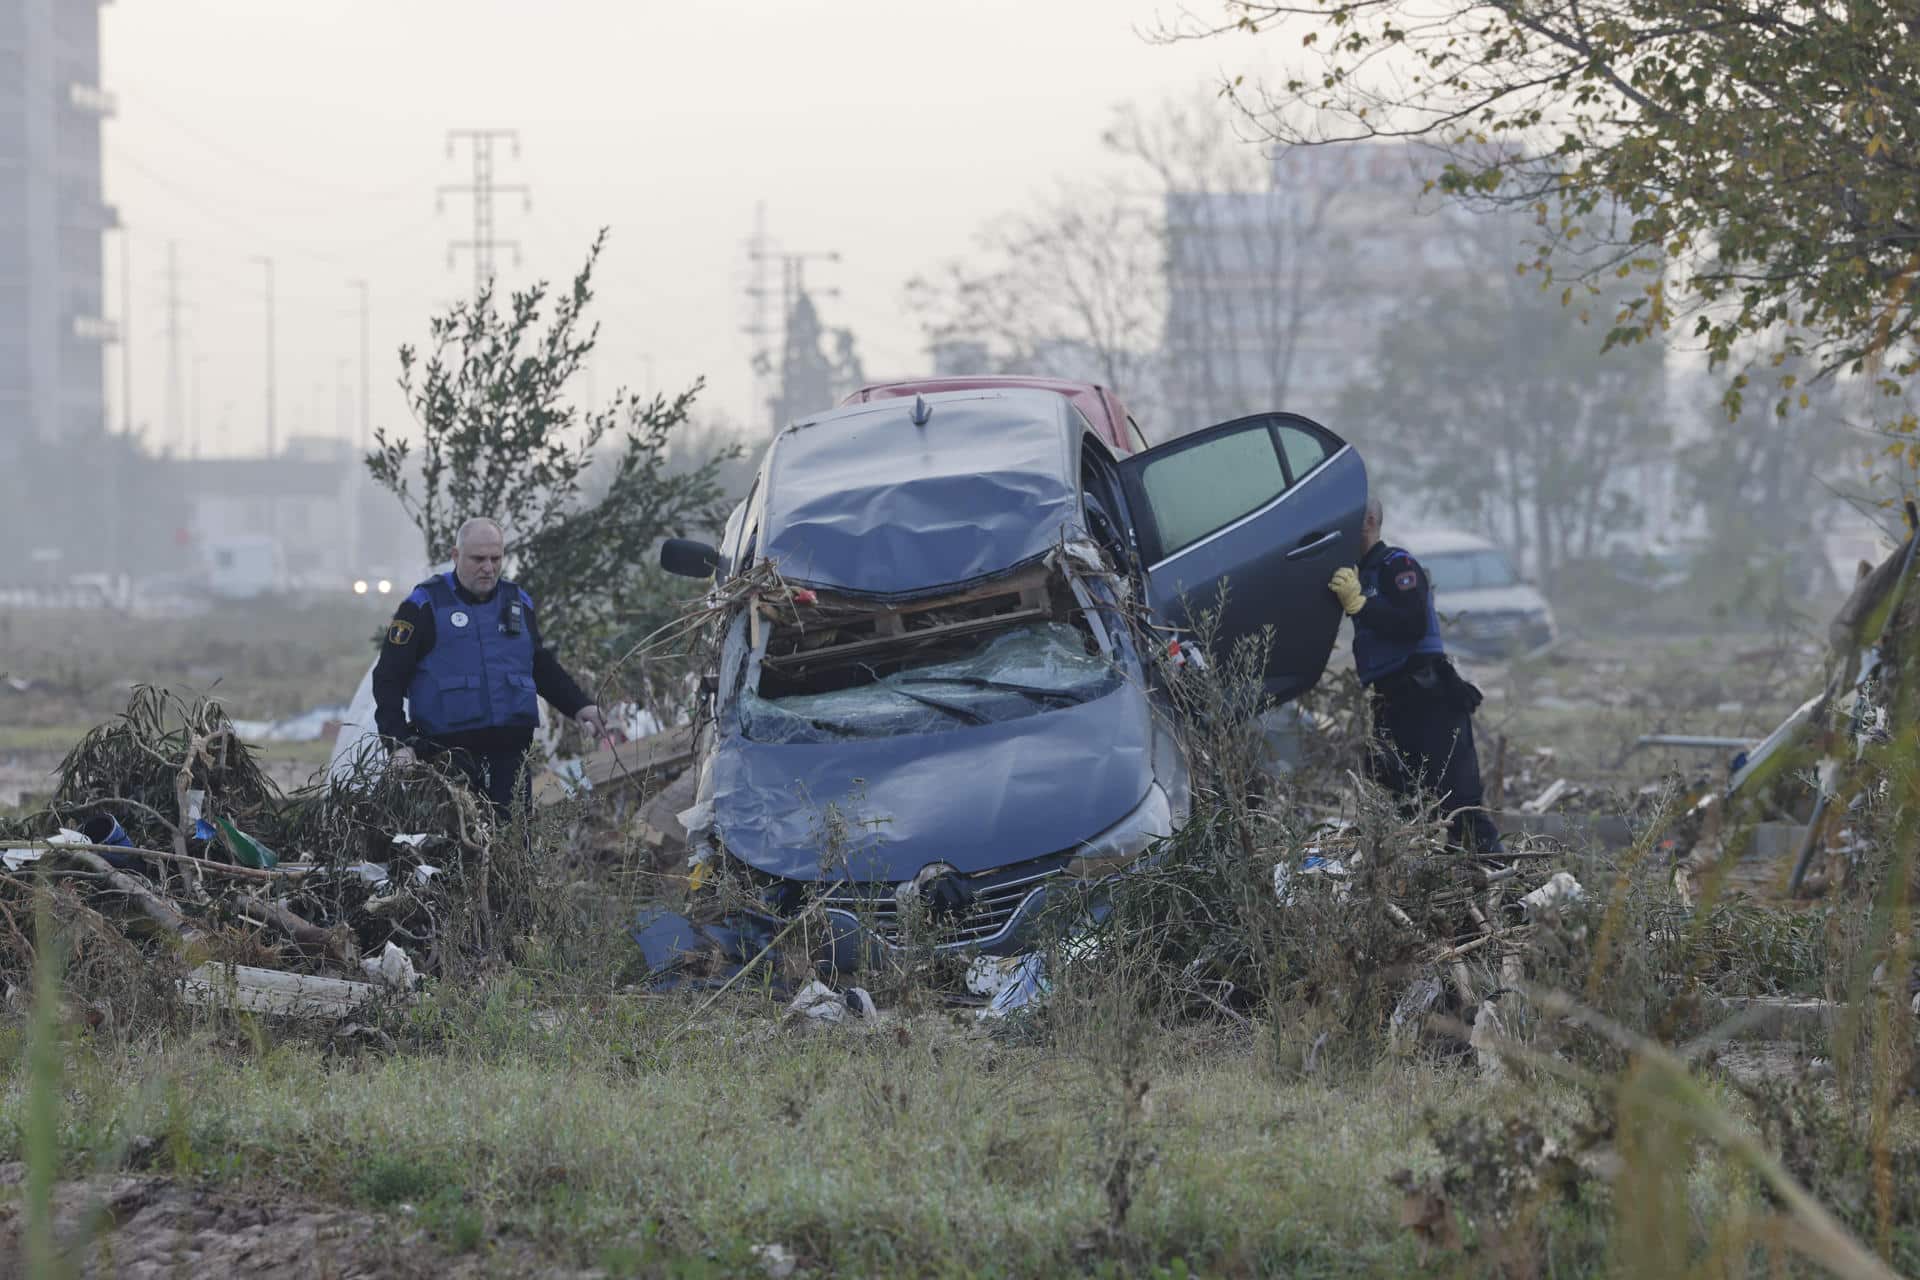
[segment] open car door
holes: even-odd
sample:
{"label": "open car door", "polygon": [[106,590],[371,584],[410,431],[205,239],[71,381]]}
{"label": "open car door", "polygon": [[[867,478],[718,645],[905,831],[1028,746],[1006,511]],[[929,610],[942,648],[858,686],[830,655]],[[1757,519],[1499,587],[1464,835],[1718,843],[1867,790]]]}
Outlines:
{"label": "open car door", "polygon": [[1177,627],[1189,627],[1191,616],[1220,609],[1213,639],[1223,655],[1238,641],[1271,626],[1265,687],[1274,698],[1289,699],[1311,688],[1323,673],[1343,615],[1327,584],[1336,569],[1360,558],[1359,534],[1368,492],[1365,465],[1353,449],[1324,427],[1296,414],[1265,413],[1223,423],[1117,461],[1135,531],[1148,602],[1160,622]]}

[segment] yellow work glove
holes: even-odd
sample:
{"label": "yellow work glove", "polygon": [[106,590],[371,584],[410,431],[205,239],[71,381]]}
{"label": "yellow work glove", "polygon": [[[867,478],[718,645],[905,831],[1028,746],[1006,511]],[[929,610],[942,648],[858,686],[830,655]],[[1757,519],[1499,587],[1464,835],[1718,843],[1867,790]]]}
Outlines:
{"label": "yellow work glove", "polygon": [[1356,570],[1351,567],[1344,567],[1336,571],[1328,585],[1329,589],[1336,595],[1345,613],[1350,616],[1359,613],[1364,606],[1365,599]]}

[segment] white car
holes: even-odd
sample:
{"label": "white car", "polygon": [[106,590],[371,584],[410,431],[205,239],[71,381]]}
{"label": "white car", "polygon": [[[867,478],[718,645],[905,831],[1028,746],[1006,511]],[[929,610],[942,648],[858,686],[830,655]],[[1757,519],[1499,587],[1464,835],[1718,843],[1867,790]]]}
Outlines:
{"label": "white car", "polygon": [[1394,540],[1414,556],[1429,574],[1447,646],[1474,656],[1510,656],[1536,651],[1557,637],[1551,606],[1534,586],[1523,580],[1504,551],[1484,537],[1450,528],[1414,531]]}

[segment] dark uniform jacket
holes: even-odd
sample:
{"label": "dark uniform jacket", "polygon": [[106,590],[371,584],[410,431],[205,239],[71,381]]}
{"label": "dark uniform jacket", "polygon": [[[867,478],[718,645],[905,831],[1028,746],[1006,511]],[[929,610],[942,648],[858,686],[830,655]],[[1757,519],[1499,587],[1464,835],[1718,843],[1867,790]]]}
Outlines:
{"label": "dark uniform jacket", "polygon": [[442,746],[484,752],[526,745],[537,724],[536,693],[570,718],[591,701],[542,642],[531,596],[503,578],[485,598],[473,595],[450,572],[418,585],[396,612],[386,634],[372,678],[378,732],[403,743],[424,739]]}
{"label": "dark uniform jacket", "polygon": [[1368,550],[1356,569],[1366,600],[1361,610],[1353,616],[1353,640],[1356,669],[1362,683],[1370,686],[1398,673],[1433,662],[1445,652],[1428,576],[1409,552],[1381,541]]}

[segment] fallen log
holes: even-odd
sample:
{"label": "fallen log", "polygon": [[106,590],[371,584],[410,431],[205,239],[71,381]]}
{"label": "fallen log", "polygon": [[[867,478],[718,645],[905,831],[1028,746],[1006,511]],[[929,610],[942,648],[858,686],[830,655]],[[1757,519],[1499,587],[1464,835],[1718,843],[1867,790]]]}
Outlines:
{"label": "fallen log", "polygon": [[179,981],[182,1002],[192,1006],[220,1008],[293,1017],[338,1018],[353,1012],[381,995],[381,988],[373,984],[291,973],[258,967],[210,962],[196,968]]}
{"label": "fallen log", "polygon": [[288,935],[299,947],[334,960],[347,968],[357,968],[358,961],[350,935],[344,928],[324,929],[306,920],[282,904],[253,895],[242,894],[234,900],[236,908],[255,913]]}
{"label": "fallen log", "polygon": [[124,896],[145,916],[189,945],[201,940],[206,935],[191,924],[170,902],[154,892],[138,879],[117,870],[103,858],[87,849],[71,845],[53,846],[54,857],[42,859],[42,863],[69,861],[100,878],[111,890]]}

